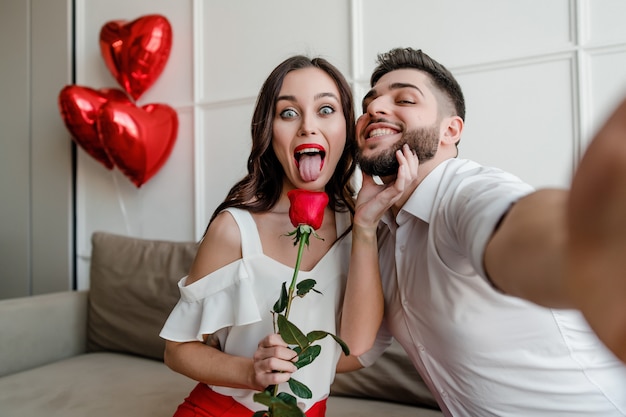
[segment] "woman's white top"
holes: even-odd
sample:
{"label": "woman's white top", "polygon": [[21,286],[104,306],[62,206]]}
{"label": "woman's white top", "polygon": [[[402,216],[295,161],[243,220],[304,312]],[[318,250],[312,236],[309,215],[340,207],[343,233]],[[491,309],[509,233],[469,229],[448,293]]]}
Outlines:
{"label": "woman's white top", "polygon": [[[274,331],[271,311],[280,294],[283,282],[289,287],[294,270],[264,254],[256,223],[248,210],[227,208],[240,228],[242,247],[242,259],[233,262],[185,287],[186,276],[178,284],[181,296],[160,333],[161,338],[177,342],[202,341],[203,335],[212,334],[218,337],[222,351],[237,356],[252,357],[260,340]],[[351,232],[337,241],[311,271],[299,271],[298,282],[308,278],[316,280],[315,289],[322,294],[311,291],[304,297],[294,299],[288,319],[305,334],[314,330],[322,330],[338,335],[340,312],[348,271],[351,247]],[[330,385],[334,379],[336,364],[342,349],[330,336],[315,342],[322,346],[321,354],[310,364],[296,371],[292,377],[310,388],[314,396],[310,399],[298,399],[299,405],[306,411],[314,404],[328,396]],[[216,386],[210,386],[215,392],[232,397],[237,401],[252,410],[266,409],[262,404],[254,402],[253,396],[257,391]],[[336,213],[337,236],[341,236],[350,225],[349,213]],[[293,394],[286,383],[280,386],[279,391]],[[290,232],[286,230],[276,234]]]}

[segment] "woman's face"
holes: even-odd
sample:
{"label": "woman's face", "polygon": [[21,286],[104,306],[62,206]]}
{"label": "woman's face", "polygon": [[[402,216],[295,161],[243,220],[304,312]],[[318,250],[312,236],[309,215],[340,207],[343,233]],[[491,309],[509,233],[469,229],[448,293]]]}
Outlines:
{"label": "woman's face", "polygon": [[273,128],[272,147],[285,172],[285,191],[294,188],[301,188],[311,190],[323,190],[325,186],[332,176],[346,144],[346,125],[338,87],[329,75],[317,68],[305,68],[292,71],[286,75],[276,102]]}

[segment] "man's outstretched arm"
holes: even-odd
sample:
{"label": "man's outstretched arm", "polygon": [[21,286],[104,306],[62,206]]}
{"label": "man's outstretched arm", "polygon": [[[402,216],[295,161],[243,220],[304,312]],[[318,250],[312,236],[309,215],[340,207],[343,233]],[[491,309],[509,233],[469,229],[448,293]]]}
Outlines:
{"label": "man's outstretched arm", "polygon": [[622,360],[626,363],[626,101],[623,102],[596,135],[587,150],[575,174],[570,190],[540,190],[519,200],[506,215],[487,246],[485,254],[485,268],[494,285],[509,295],[517,296],[548,307],[580,308],[594,330],[606,345]]}
{"label": "man's outstretched arm", "polygon": [[580,308],[588,322],[601,339],[622,361],[626,362],[626,99],[607,121],[589,146],[574,177],[567,207],[568,211],[567,224],[569,235],[567,257],[567,277],[568,288],[575,305]]}

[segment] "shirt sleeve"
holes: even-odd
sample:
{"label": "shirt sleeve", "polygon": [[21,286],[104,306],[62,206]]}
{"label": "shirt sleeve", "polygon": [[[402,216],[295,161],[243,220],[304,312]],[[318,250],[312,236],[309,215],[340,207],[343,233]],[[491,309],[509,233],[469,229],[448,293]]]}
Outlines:
{"label": "shirt sleeve", "polygon": [[386,325],[386,321],[383,321],[377,335],[375,342],[371,349],[361,355],[357,358],[363,367],[368,367],[375,363],[375,362],[385,351],[391,344],[393,340],[393,338]]}
{"label": "shirt sleeve", "polygon": [[244,325],[261,321],[261,317],[256,299],[252,281],[242,261],[240,260],[227,265],[189,285],[185,286],[186,276],[177,283],[181,296],[165,323],[159,335],[165,339],[178,342],[197,341],[202,341],[205,334],[212,334],[227,327]]}
{"label": "shirt sleeve", "polygon": [[474,270],[483,278],[487,279],[483,261],[486,247],[497,225],[516,201],[534,190],[531,186],[521,181],[518,177],[496,169],[484,168],[482,172],[478,175],[466,178],[448,197],[444,203],[445,215],[439,217],[447,222],[446,229],[453,238],[446,241],[451,242],[458,242],[459,247],[455,248],[460,252],[467,254]]}

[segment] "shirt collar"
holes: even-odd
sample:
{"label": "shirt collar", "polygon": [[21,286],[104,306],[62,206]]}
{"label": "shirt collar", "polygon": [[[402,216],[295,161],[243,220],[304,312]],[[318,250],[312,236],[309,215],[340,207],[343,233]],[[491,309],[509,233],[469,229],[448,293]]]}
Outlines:
{"label": "shirt collar", "polygon": [[407,214],[413,216],[427,223],[429,222],[433,206],[439,186],[444,175],[446,166],[455,158],[451,158],[442,162],[437,166],[425,177],[412,194],[399,212],[396,220],[398,224],[402,224],[408,220]]}

